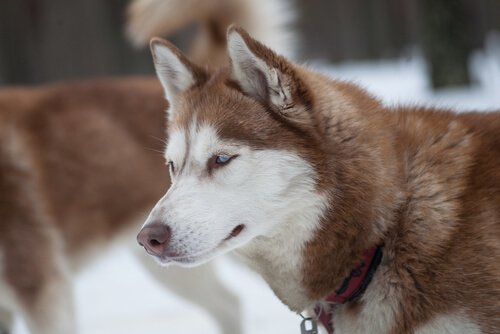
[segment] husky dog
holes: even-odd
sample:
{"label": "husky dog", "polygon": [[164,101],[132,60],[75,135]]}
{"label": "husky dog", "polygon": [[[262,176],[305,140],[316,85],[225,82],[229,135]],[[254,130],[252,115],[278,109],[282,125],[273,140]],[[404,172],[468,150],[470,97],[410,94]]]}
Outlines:
{"label": "husky dog", "polygon": [[[80,83],[68,83],[35,88],[12,88],[0,90],[0,334],[10,333],[15,313],[23,316],[32,334],[75,334],[71,277],[88,259],[103,252],[112,242],[125,239],[134,240],[133,233],[170,182],[164,163],[153,150],[162,151],[163,143],[157,138],[163,138],[165,133],[164,94],[156,79],[152,78],[125,78],[114,80],[90,80]],[[289,6],[281,0],[266,1],[228,0],[209,1],[189,0],[136,0],[130,5],[128,33],[136,42],[151,29],[156,33],[168,34],[192,22],[202,22],[201,34],[194,40],[192,55],[207,66],[220,66],[228,60],[220,54],[226,50],[225,33],[229,21],[241,22],[253,32],[281,41],[281,51],[290,53],[292,44],[285,26],[292,18]],[[144,264],[166,287],[206,309],[216,320],[224,333],[231,334],[242,332],[239,300],[221,284],[210,265],[192,270],[174,268],[164,271],[140,251]],[[271,30],[267,20],[260,24],[261,19],[272,16],[275,20]],[[168,26],[164,23],[175,21],[175,25]]]}
{"label": "husky dog", "polygon": [[254,39],[240,27],[230,27],[227,35],[230,66],[209,72],[190,61],[167,41],[153,38],[151,45],[156,71],[170,104],[168,111],[168,142],[164,156],[170,168],[172,186],[153,209],[138,236],[139,243],[161,263],[192,267],[206,262],[218,255],[234,250],[267,281],[279,299],[294,312],[308,311],[316,315],[329,332],[341,333],[426,333],[500,333],[500,113],[471,112],[458,114],[453,111],[414,107],[387,107],[355,85],[336,81],[289,61]]}

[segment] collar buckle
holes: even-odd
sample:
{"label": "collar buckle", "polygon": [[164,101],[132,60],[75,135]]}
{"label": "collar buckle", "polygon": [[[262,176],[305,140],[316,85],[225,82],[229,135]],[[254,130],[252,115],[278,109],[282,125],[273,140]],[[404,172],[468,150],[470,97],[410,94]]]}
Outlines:
{"label": "collar buckle", "polygon": [[301,334],[316,334],[320,333],[318,331],[316,320],[312,318],[303,318],[303,319],[300,325],[301,330]]}

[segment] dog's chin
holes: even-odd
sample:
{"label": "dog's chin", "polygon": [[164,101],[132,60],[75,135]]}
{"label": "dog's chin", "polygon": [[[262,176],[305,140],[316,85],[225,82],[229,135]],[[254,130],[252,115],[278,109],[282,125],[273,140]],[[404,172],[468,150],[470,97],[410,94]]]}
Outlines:
{"label": "dog's chin", "polygon": [[162,266],[167,266],[174,265],[184,267],[195,267],[203,264],[211,260],[221,254],[225,253],[226,251],[219,249],[215,249],[202,254],[193,255],[189,255],[173,257],[164,256],[160,257],[156,256],[154,257],[157,262]]}

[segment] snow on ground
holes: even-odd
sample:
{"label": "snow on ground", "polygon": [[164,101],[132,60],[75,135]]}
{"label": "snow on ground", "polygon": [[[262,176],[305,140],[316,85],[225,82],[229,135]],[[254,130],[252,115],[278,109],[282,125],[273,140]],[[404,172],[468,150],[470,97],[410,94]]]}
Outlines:
{"label": "snow on ground", "polygon": [[[124,248],[113,249],[79,276],[76,283],[77,318],[82,334],[124,334],[153,333],[190,334],[195,333],[212,334],[219,333],[216,324],[204,312],[189,304],[162,288],[150,278],[131,254]],[[486,110],[500,107],[500,43],[489,43],[487,50],[474,55],[472,62],[476,84],[471,88],[448,89],[436,93],[431,91],[425,76],[425,66],[420,57],[415,55],[406,59],[366,63],[350,63],[332,67],[317,63],[312,65],[335,77],[357,82],[391,106],[396,103],[411,104],[421,104],[446,106],[461,110],[474,109]],[[299,333],[300,318],[280,303],[260,277],[243,266],[224,258],[217,261],[218,269],[222,278],[235,293],[240,296],[243,307],[244,327],[247,333],[271,334],[282,333]],[[16,325],[15,334],[27,334],[24,326],[19,320]]]}
{"label": "snow on ground", "polygon": [[359,84],[374,95],[380,98],[388,105],[402,104],[407,105],[427,105],[447,107],[457,110],[488,110],[500,108],[500,34],[492,34],[486,41],[486,50],[477,51],[473,54],[470,65],[473,84],[469,87],[459,87],[443,89],[436,92],[431,89],[426,73],[426,65],[418,51],[411,52],[408,57],[397,60],[388,60],[376,62],[361,62],[345,63],[339,66],[326,66],[320,63],[313,63],[312,67],[330,75],[334,78],[346,80]]}

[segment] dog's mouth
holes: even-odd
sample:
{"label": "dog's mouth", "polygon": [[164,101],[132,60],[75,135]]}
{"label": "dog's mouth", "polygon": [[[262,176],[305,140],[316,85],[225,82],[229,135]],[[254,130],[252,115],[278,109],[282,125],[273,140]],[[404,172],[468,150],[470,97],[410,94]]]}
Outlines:
{"label": "dog's mouth", "polygon": [[176,262],[182,264],[191,264],[196,262],[207,257],[219,250],[225,242],[230,240],[236,237],[241,234],[241,233],[245,228],[245,224],[240,224],[235,227],[229,234],[229,235],[220,242],[218,246],[213,249],[209,251],[205,251],[198,254],[194,254],[162,256],[159,259],[161,263],[166,264],[172,262]]}
{"label": "dog's mouth", "polygon": [[233,238],[238,236],[243,230],[245,227],[245,225],[241,224],[239,226],[238,224],[224,240],[223,238],[223,241],[227,241]]}

